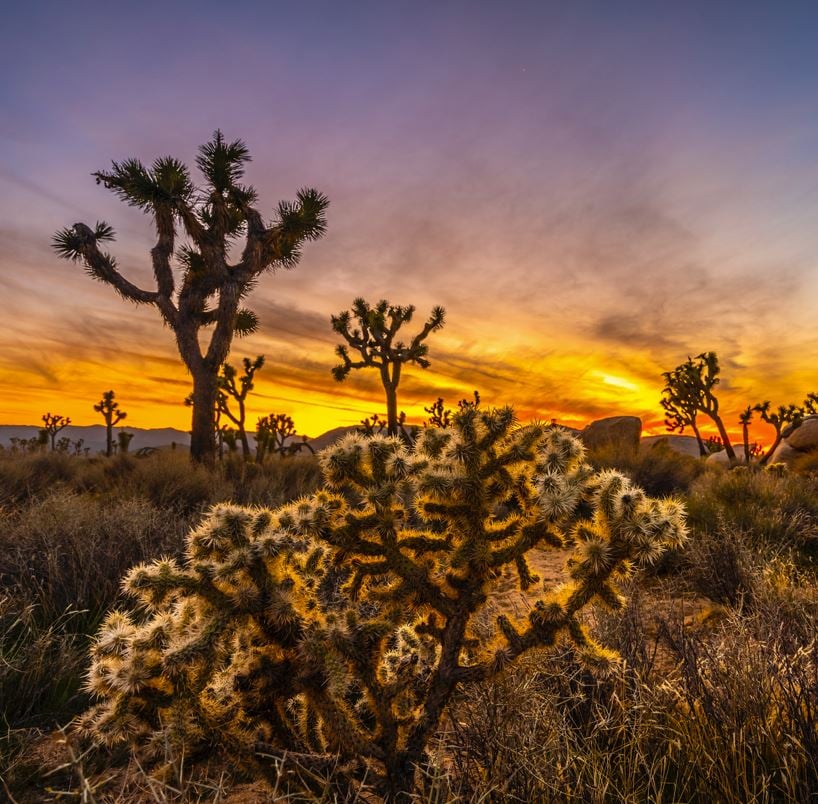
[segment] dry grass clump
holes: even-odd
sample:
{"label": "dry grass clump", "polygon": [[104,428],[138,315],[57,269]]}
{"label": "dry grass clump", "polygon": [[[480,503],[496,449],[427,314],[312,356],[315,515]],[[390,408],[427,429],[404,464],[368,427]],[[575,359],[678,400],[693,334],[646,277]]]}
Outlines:
{"label": "dry grass clump", "polygon": [[661,443],[648,448],[641,448],[636,452],[627,448],[621,448],[611,445],[590,449],[588,455],[589,462],[597,469],[613,468],[627,475],[651,496],[663,496],[687,492],[696,479],[705,472],[705,464],[696,458],[676,452],[666,445]]}

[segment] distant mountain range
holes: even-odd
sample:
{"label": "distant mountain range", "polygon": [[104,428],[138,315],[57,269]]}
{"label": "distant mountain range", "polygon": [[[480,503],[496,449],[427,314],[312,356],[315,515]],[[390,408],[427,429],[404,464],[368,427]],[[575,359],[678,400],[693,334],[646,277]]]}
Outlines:
{"label": "distant mountain range", "polygon": [[[122,428],[134,435],[130,445],[130,451],[134,452],[145,447],[161,448],[169,447],[173,444],[188,448],[190,441],[190,433],[173,428],[153,428],[147,429],[132,427],[114,427],[114,436]],[[102,425],[78,426],[70,425],[58,433],[58,438],[65,437],[75,441],[83,438],[83,447],[88,447],[93,452],[104,451],[106,447],[106,428]],[[9,446],[12,438],[26,439],[37,437],[41,427],[26,425],[0,425],[0,445]],[[307,439],[314,450],[319,451],[347,433],[357,429],[353,426],[335,428],[315,438]]]}
{"label": "distant mountain range", "polygon": [[[190,442],[190,433],[173,428],[154,428],[146,429],[131,427],[122,428],[116,427],[114,433],[121,429],[125,429],[134,435],[130,445],[130,451],[135,452],[143,447],[165,448],[175,444],[181,447],[188,447]],[[58,437],[69,437],[73,442],[83,438],[83,446],[90,448],[92,453],[106,450],[106,431],[104,425],[77,426],[71,425],[60,431]],[[676,451],[697,457],[699,453],[696,440],[692,437],[667,434],[659,436],[644,436],[641,440],[643,447],[652,447],[662,440]],[[12,438],[26,439],[38,436],[40,428],[36,426],[16,425],[0,425],[0,445],[9,446]],[[355,426],[335,427],[315,438],[308,438],[308,442],[317,453],[348,433],[356,430]]]}

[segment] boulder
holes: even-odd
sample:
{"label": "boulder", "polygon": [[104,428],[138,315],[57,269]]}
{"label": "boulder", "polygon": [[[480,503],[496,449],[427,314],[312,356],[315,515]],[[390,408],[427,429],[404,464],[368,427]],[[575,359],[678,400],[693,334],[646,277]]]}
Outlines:
{"label": "boulder", "polygon": [[[707,457],[706,462],[711,465],[715,465],[727,467],[730,467],[730,462],[726,450],[721,450],[711,454]],[[743,446],[741,453],[736,452],[737,459],[743,462]]]}
{"label": "boulder", "polygon": [[786,443],[790,448],[799,452],[809,452],[818,448],[818,416],[808,416],[803,421],[800,426],[788,434],[782,443]]}
{"label": "boulder", "polygon": [[642,427],[641,419],[633,416],[618,416],[603,419],[592,422],[580,433],[580,437],[586,446],[591,449],[602,448],[624,449],[636,453],[639,447]]}
{"label": "boulder", "polygon": [[789,466],[803,453],[792,448],[786,441],[782,441],[776,449],[768,462],[768,464],[782,463]]}
{"label": "boulder", "polygon": [[641,439],[640,445],[642,450],[659,449],[670,449],[672,452],[697,458],[701,457],[698,442],[694,436],[674,435],[651,436],[647,436]]}

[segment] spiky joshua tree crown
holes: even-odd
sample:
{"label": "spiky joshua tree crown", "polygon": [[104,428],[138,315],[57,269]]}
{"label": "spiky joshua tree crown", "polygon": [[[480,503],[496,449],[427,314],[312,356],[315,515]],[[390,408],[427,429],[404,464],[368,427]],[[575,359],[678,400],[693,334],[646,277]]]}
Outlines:
{"label": "spiky joshua tree crown", "polygon": [[[144,614],[115,612],[107,617],[94,643],[88,686],[100,702],[80,723],[98,741],[127,741],[159,750],[170,739],[192,746],[217,744],[263,771],[259,747],[320,759],[329,756],[351,777],[379,778],[386,796],[394,799],[412,789],[414,775],[455,688],[492,677],[525,652],[564,640],[576,646],[592,665],[604,666],[617,658],[588,637],[578,615],[595,598],[614,608],[623,604],[617,585],[637,565],[655,561],[665,548],[683,543],[686,533],[680,503],[650,499],[616,471],[596,473],[585,463],[582,443],[558,426],[516,426],[511,408],[487,411],[467,407],[456,414],[450,429],[426,428],[411,446],[394,437],[350,435],[320,455],[326,486],[316,494],[274,511],[218,505],[189,537],[184,561],[165,559],[133,568],[124,588],[141,603]],[[526,619],[497,618],[493,640],[475,630],[498,578],[508,566],[537,600]],[[559,547],[575,544],[563,586],[538,589],[527,558],[535,550]]]}

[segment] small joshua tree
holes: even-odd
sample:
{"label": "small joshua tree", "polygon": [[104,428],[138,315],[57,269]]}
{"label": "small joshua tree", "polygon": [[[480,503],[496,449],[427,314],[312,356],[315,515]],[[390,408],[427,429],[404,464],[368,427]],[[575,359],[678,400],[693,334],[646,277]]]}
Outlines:
{"label": "small joshua tree", "polygon": [[[655,562],[667,546],[679,546],[686,536],[682,510],[677,501],[651,499],[617,471],[595,472],[585,461],[581,441],[557,427],[538,425],[518,428],[511,409],[484,411],[469,408],[457,413],[449,429],[426,428],[411,446],[394,437],[351,435],[321,453],[325,489],[274,511],[219,505],[189,537],[184,561],[167,558],[132,569],[123,586],[142,608],[110,613],[93,645],[88,688],[100,702],[79,724],[84,733],[106,743],[130,742],[161,755],[168,743],[219,745],[261,773],[269,768],[264,757],[296,754],[299,765],[313,773],[333,768],[352,784],[375,779],[387,800],[406,800],[412,792],[416,766],[428,760],[427,749],[455,690],[496,677],[522,654],[567,641],[593,666],[604,670],[617,660],[615,654],[592,641],[579,616],[592,600],[619,609],[623,600],[618,585],[637,565]],[[516,570],[521,588],[533,595],[531,611],[517,619],[497,617],[493,638],[485,637],[485,612],[505,568]],[[539,585],[528,561],[531,552],[565,545],[575,543],[563,586]],[[335,593],[339,572],[346,585]]]}
{"label": "small joshua tree", "polygon": [[313,448],[307,442],[307,436],[301,436],[301,441],[296,441],[297,435],[296,429],[293,419],[285,414],[270,414],[257,420],[256,442],[257,446],[256,461],[261,464],[267,454],[278,454],[282,457],[295,454],[305,448],[314,453]]}
{"label": "small joshua tree", "polygon": [[56,451],[56,436],[61,430],[70,425],[71,421],[70,417],[65,417],[48,412],[41,417],[45,427],[39,432],[50,441],[51,452]]}
{"label": "small joshua tree", "polygon": [[[442,328],[444,324],[445,312],[442,307],[435,307],[421,330],[408,344],[396,339],[402,325],[410,322],[415,310],[414,306],[394,306],[383,300],[373,307],[359,297],[353,303],[351,312],[345,311],[331,318],[333,328],[347,343],[336,346],[336,354],[343,362],[331,370],[336,381],[343,381],[353,369],[372,367],[378,369],[386,395],[387,407],[387,430],[390,435],[398,435],[398,414],[397,391],[403,366],[412,362],[425,369],[431,364],[427,358],[428,346],[425,341],[429,334]],[[356,359],[350,356],[351,350]]]}
{"label": "small joshua tree", "polygon": [[[714,390],[719,383],[720,366],[716,352],[700,353],[695,359],[690,358],[671,372],[664,373],[666,385],[662,404],[666,411],[671,411],[665,402],[671,403],[683,416],[689,416],[688,411],[695,405],[695,411],[703,413],[711,419],[717,428],[721,442],[731,464],[735,464],[737,459],[719,411],[719,402]],[[677,421],[672,413],[670,422]],[[701,450],[702,443],[699,437],[699,445]]]}
{"label": "small joshua tree", "polygon": [[[226,363],[222,367],[219,379],[219,387],[221,391],[217,401],[223,414],[236,426],[238,437],[241,442],[243,459],[249,461],[251,453],[245,426],[246,420],[246,400],[249,393],[254,387],[254,375],[264,366],[264,356],[260,355],[251,361],[248,357],[243,358],[244,372],[240,377],[236,368]],[[237,405],[238,412],[234,414],[229,407],[229,399],[233,399]]]}
{"label": "small joshua tree", "polygon": [[[430,415],[426,422],[424,422],[424,426],[428,426],[442,428],[448,428],[451,424],[455,411],[445,407],[444,401],[442,397],[438,397],[438,399],[428,407],[424,407],[424,412]],[[458,400],[457,409],[462,410],[467,407],[479,407],[480,403],[480,397],[479,393],[476,389],[473,393],[473,400],[465,399]]]}
{"label": "small joshua tree", "polygon": [[752,452],[749,440],[749,426],[752,422],[754,409],[752,406],[748,405],[742,412],[739,417],[739,423],[742,428],[743,445],[744,449],[745,463],[749,464],[751,459]]}
{"label": "small joshua tree", "polygon": [[762,421],[773,426],[775,433],[774,442],[764,454],[759,462],[763,465],[767,465],[771,457],[781,442],[786,426],[798,427],[803,420],[805,413],[804,408],[791,404],[786,406],[782,405],[776,410],[772,409],[771,401],[765,401],[752,408],[757,412]]}
{"label": "small joshua tree", "polygon": [[[271,222],[265,223],[256,207],[257,195],[253,187],[242,183],[246,163],[251,159],[248,149],[241,140],[227,142],[218,130],[210,141],[199,148],[196,164],[205,180],[200,188],[194,185],[188,167],[173,157],[158,158],[149,168],[135,158],[113,163],[110,171],[95,172],[95,179],[129,205],[137,207],[152,218],[158,237],[150,256],[156,289],[141,289],[120,274],[115,258],[100,247],[115,238],[113,228],[103,221],[92,227],[80,222],[55,234],[54,247],[60,257],[82,262],[91,277],[110,285],[127,301],[155,306],[174,335],[179,352],[193,379],[193,405],[190,455],[194,461],[213,465],[216,455],[214,415],[220,366],[227,360],[234,335],[251,333],[259,324],[254,314],[240,305],[263,274],[278,267],[291,268],[298,264],[303,243],[323,236],[326,225],[327,198],[312,188],[299,190],[295,202],[280,202]],[[235,263],[228,262],[229,253],[239,235],[246,239]],[[207,327],[213,327],[209,342],[203,347],[199,338]]]}
{"label": "small joshua tree", "polygon": [[109,458],[113,453],[113,427],[127,417],[127,413],[121,410],[119,404],[115,399],[115,393],[112,389],[103,393],[102,398],[99,403],[95,404],[93,407],[95,411],[101,413],[104,419],[106,427],[106,454]]}

